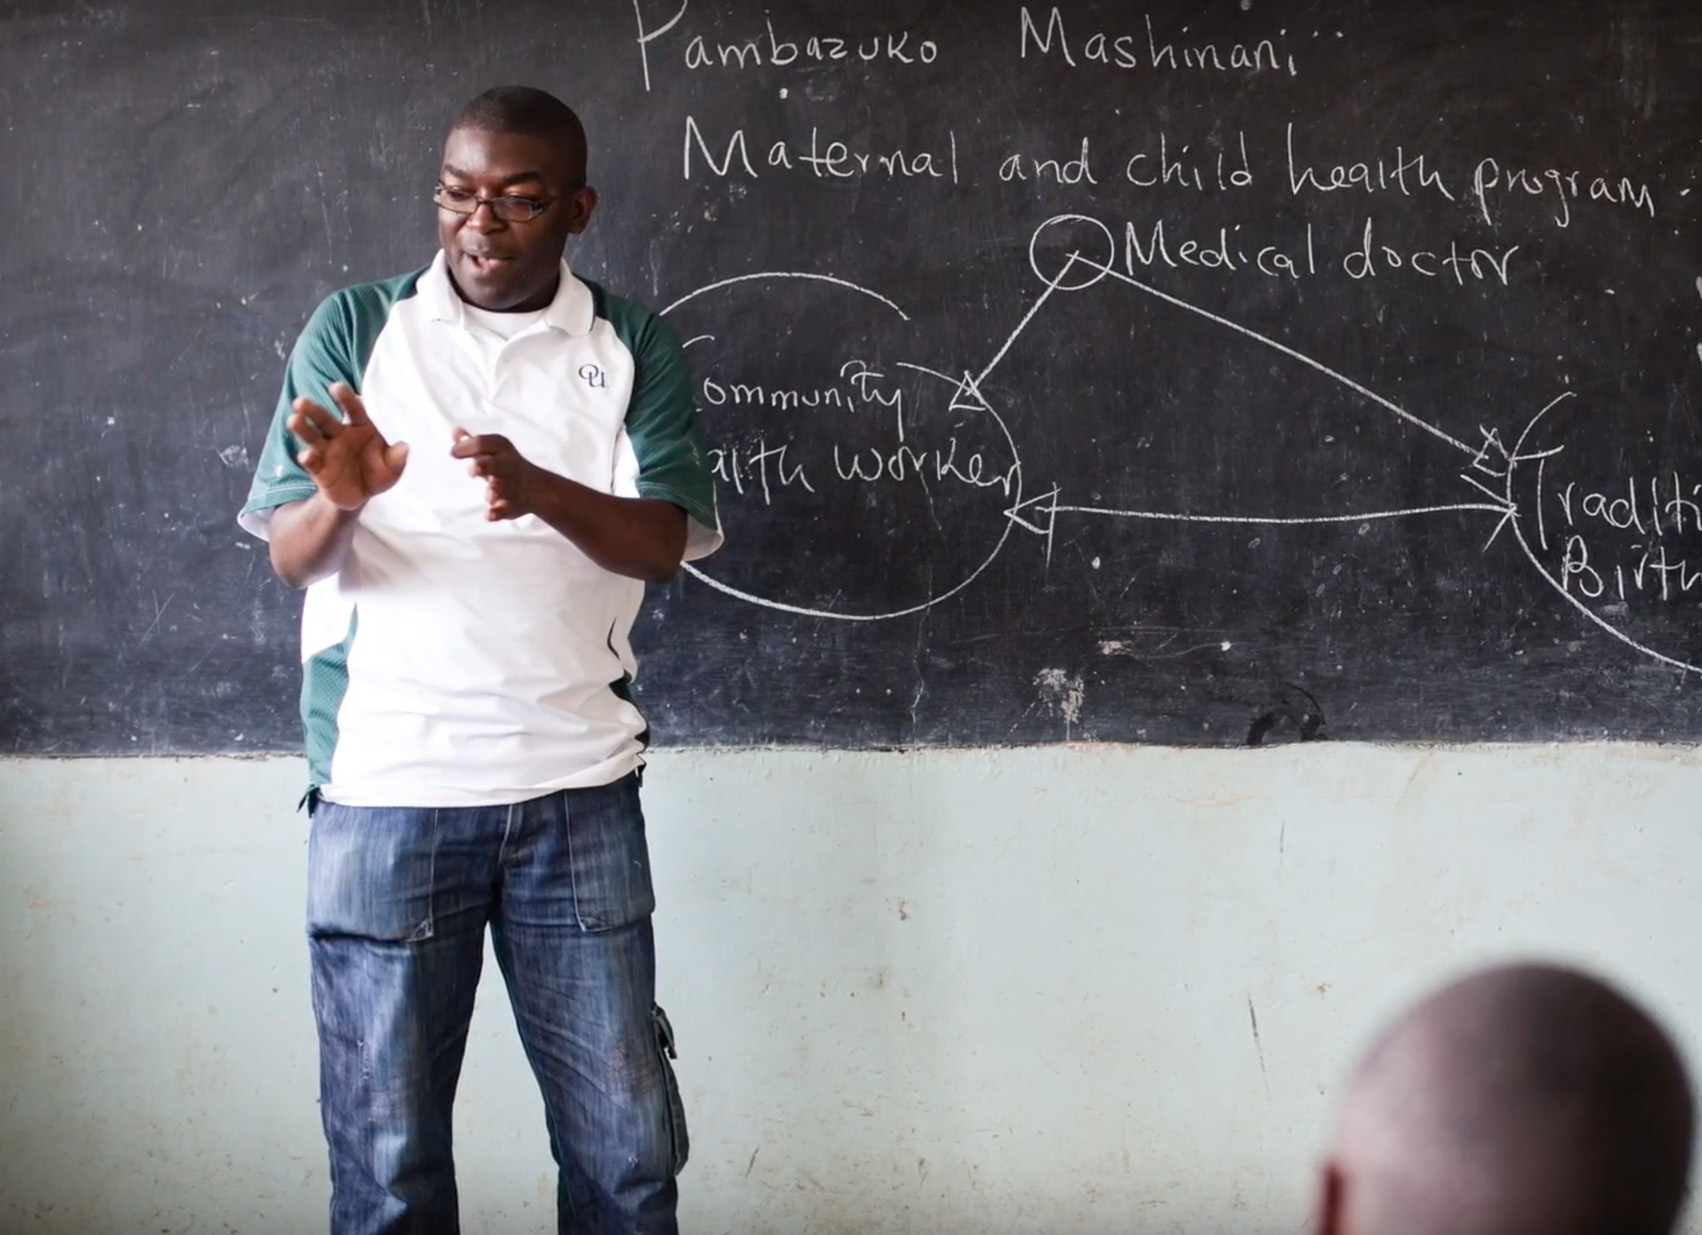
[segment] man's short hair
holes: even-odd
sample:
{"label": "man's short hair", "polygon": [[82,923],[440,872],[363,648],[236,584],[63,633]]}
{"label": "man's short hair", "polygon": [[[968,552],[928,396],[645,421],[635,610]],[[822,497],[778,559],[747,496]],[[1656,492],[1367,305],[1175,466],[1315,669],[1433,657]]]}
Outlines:
{"label": "man's short hair", "polygon": [[587,149],[584,128],[577,114],[564,103],[546,91],[529,86],[500,86],[485,91],[468,102],[457,115],[450,131],[468,128],[489,133],[512,133],[543,138],[559,144],[576,156],[582,157]]}
{"label": "man's short hair", "polygon": [[1500,1232],[1538,1230],[1576,1235],[1668,1235],[1685,1195],[1695,1121],[1691,1083],[1674,1043],[1647,1012],[1616,988],[1591,974],[1550,964],[1524,963],[1479,970],[1430,994],[1389,1027],[1363,1060],[1348,1087],[1326,1182],[1341,1210],[1325,1229],[1368,1235],[1496,1235]]}

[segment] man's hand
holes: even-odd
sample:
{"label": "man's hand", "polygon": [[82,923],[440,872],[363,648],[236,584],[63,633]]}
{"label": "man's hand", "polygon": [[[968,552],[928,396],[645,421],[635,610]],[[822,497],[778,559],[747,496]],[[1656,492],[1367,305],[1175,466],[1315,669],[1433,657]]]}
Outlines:
{"label": "man's hand", "polygon": [[534,514],[574,544],[597,565],[613,573],[650,582],[667,582],[679,568],[687,539],[687,517],[683,509],[660,499],[617,496],[600,492],[526,460],[508,438],[497,434],[475,435],[456,428],[451,456],[469,461],[470,475],[486,482],[487,520],[503,522]]}
{"label": "man's hand", "polygon": [[528,514],[540,513],[543,483],[547,476],[544,470],[526,460],[505,436],[493,434],[475,436],[457,427],[451,452],[453,457],[468,460],[470,475],[486,481],[487,519],[491,521],[512,520]]}
{"label": "man's hand", "polygon": [[371,423],[360,397],[344,382],[332,383],[328,392],[347,418],[342,420],[308,398],[296,398],[285,426],[304,444],[296,460],[313,479],[323,496],[340,511],[353,512],[397,483],[407,460],[407,444],[390,445]]}

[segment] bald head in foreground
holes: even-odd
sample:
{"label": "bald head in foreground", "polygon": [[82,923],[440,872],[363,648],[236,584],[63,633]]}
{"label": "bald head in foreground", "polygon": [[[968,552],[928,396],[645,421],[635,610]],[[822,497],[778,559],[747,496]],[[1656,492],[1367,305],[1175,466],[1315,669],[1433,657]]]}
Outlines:
{"label": "bald head in foreground", "polygon": [[1576,971],[1541,965],[1518,965],[1482,971],[1450,984],[1424,999],[1381,1034],[1352,1076],[1321,1185],[1318,1235],[1670,1235],[1684,1199],[1694,1125],[1691,1086],[1673,1043],[1645,1012],[1603,982]]}

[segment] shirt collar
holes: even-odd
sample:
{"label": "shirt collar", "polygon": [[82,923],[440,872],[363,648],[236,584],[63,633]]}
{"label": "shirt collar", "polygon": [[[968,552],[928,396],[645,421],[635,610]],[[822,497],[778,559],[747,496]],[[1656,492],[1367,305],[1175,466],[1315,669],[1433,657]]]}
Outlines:
{"label": "shirt collar", "polygon": [[[543,320],[546,324],[569,335],[582,336],[592,331],[595,319],[595,305],[590,289],[574,275],[564,259],[560,265],[560,279],[556,294],[544,311]],[[468,322],[463,303],[448,274],[446,255],[440,250],[419,282],[420,295],[429,309],[432,320],[447,322],[466,329]]]}

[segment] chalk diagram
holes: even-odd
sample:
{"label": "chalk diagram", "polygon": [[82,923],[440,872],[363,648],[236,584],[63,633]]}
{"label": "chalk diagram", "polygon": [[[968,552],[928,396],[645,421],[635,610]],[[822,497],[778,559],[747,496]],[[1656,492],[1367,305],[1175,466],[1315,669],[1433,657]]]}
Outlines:
{"label": "chalk diagram", "polygon": [[[863,605],[837,594],[830,603],[799,603],[783,595],[762,595],[718,577],[714,565],[684,567],[703,584],[746,604],[808,618],[850,624],[884,622],[926,612],[973,587],[1016,538],[1037,538],[1049,562],[1060,521],[1082,519],[1235,527],[1358,525],[1463,513],[1483,516],[1488,530],[1480,553],[1506,537],[1552,592],[1596,628],[1640,656],[1685,672],[1702,673],[1702,666],[1637,639],[1609,616],[1625,605],[1592,607],[1590,593],[1568,585],[1568,566],[1544,560],[1555,551],[1542,520],[1542,470],[1567,447],[1538,448],[1541,428],[1563,417],[1578,395],[1566,389],[1535,411],[1510,444],[1496,428],[1480,428],[1481,441],[1473,446],[1345,374],[1273,338],[1118,270],[1116,237],[1103,221],[1073,212],[1048,218],[1029,237],[1028,264],[1041,289],[991,358],[981,368],[952,372],[905,358],[876,369],[842,368],[838,376],[849,388],[835,412],[856,404],[852,390],[860,390],[863,411],[892,410],[894,453],[870,449],[869,464],[833,452],[837,479],[865,481],[913,478],[923,485],[931,512],[939,494],[924,479],[953,481],[979,499],[980,526],[997,529],[959,555],[966,566],[946,579],[932,578],[898,603]],[[1106,282],[1277,354],[1287,363],[1305,368],[1461,457],[1461,499],[1383,509],[1287,514],[1130,509],[1072,502],[1056,482],[1041,488],[1024,474],[1021,451],[1003,413],[982,392],[990,378],[1053,299],[1083,292]],[[661,312],[673,317],[688,305],[713,312],[719,298],[739,289],[771,288],[780,283],[821,289],[906,323],[911,320],[900,305],[872,290],[820,272],[772,271],[721,279],[682,296]],[[818,496],[799,463],[789,474],[784,449],[757,443],[729,465],[725,452],[716,462],[724,491],[730,474],[741,494],[760,480],[765,501],[772,487],[799,486]],[[962,425],[977,425],[979,436],[966,446],[958,428],[951,437],[917,445],[918,397],[906,406],[893,383],[900,378]],[[822,406],[797,392],[736,386],[734,398],[803,413]],[[718,334],[682,332],[689,353],[723,342]]]}

